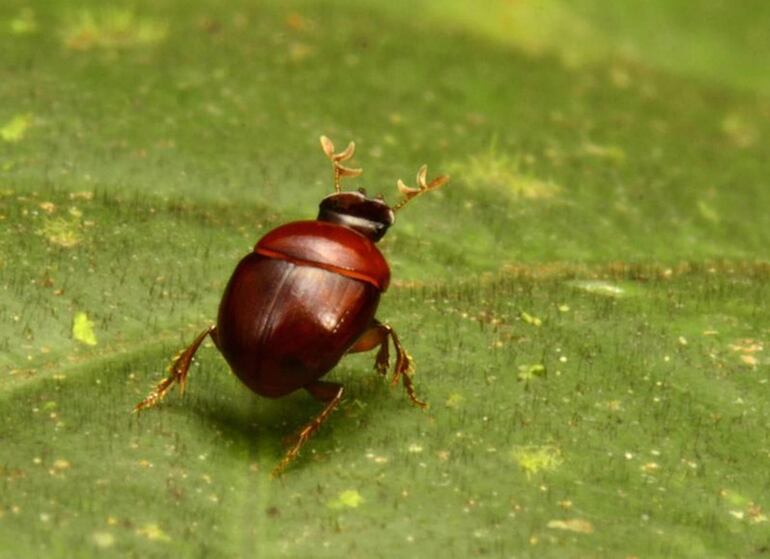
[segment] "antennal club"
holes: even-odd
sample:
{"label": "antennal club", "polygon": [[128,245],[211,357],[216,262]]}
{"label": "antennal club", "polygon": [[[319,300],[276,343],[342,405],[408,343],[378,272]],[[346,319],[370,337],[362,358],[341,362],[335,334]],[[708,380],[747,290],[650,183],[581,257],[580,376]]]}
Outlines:
{"label": "antennal club", "polygon": [[449,181],[449,176],[445,175],[438,176],[429,183],[427,181],[427,165],[422,165],[418,171],[416,180],[417,184],[416,188],[406,186],[400,179],[397,182],[397,187],[403,198],[391,209],[395,212],[402,208],[412,199],[420,195],[430,191],[439,189]]}
{"label": "antennal club", "polygon": [[334,185],[336,193],[342,192],[340,182],[343,177],[356,177],[362,175],[363,169],[351,168],[341,165],[341,162],[346,161],[352,158],[355,152],[355,143],[351,141],[344,151],[337,153],[334,152],[335,148],[333,143],[327,136],[321,136],[320,141],[323,151],[332,163],[333,167]]}

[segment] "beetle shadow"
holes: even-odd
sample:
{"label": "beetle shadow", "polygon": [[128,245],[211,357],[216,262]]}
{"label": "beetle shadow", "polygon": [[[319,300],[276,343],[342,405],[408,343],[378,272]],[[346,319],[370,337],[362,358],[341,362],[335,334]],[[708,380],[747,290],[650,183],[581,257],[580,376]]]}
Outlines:
{"label": "beetle shadow", "polygon": [[[288,449],[286,441],[292,441],[295,434],[323,410],[324,405],[302,389],[280,399],[269,399],[250,393],[247,389],[238,387],[244,393],[223,395],[210,392],[197,392],[188,402],[173,404],[173,412],[193,416],[224,439],[223,449],[228,448],[237,453],[246,448],[254,460],[262,457],[277,463]],[[314,458],[322,459],[342,441],[347,445],[355,447],[358,440],[366,431],[366,425],[371,423],[372,404],[393,396],[382,379],[373,373],[363,379],[360,369],[340,368],[339,374],[334,375],[334,380],[343,384],[346,389],[346,394],[338,408],[309,441],[291,468],[297,468],[305,464],[312,448]]]}
{"label": "beetle shadow", "polygon": [[299,392],[278,400],[273,400],[250,394],[238,399],[238,405],[233,405],[229,402],[206,395],[199,396],[194,404],[187,407],[187,412],[193,414],[202,422],[218,433],[228,442],[232,442],[235,448],[266,448],[260,442],[267,441],[269,447],[274,449],[271,453],[276,458],[280,456],[283,448],[282,441],[300,428],[304,417],[313,417],[320,407],[312,398]]}

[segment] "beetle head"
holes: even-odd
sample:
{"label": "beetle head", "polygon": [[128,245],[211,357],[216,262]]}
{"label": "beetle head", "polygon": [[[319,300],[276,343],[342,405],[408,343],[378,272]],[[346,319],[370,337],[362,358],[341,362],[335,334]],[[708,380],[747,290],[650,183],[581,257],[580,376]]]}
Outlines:
{"label": "beetle head", "polygon": [[330,222],[351,228],[364,235],[374,242],[380,241],[395,220],[394,212],[381,197],[369,198],[362,188],[357,192],[341,192],[329,195],[322,200],[319,206],[318,220]]}
{"label": "beetle head", "polygon": [[401,209],[412,199],[427,192],[441,188],[450,178],[443,175],[427,182],[427,166],[423,165],[417,173],[417,187],[408,187],[400,180],[396,183],[402,199],[392,207],[388,206],[381,195],[374,198],[367,197],[365,190],[360,188],[358,192],[343,192],[340,183],[342,178],[360,176],[363,170],[345,166],[341,163],[352,158],[355,152],[355,143],[351,142],[345,150],[336,154],[333,142],[325,136],[321,136],[320,141],[323,151],[332,163],[335,193],[324,198],[320,204],[318,220],[330,222],[345,226],[357,231],[375,242],[381,239],[395,220],[395,212]]}

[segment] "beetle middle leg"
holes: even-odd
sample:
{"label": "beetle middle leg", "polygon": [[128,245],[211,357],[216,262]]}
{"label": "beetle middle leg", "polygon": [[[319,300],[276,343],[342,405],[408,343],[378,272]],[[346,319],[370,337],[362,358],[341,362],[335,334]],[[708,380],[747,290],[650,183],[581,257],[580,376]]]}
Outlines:
{"label": "beetle middle leg", "polygon": [[305,443],[320,427],[328,418],[341,401],[344,391],[344,387],[340,384],[318,380],[304,387],[313,397],[322,402],[326,403],[325,408],[311,421],[302,428],[297,435],[296,441],[293,446],[289,449],[280,463],[275,467],[271,473],[272,477],[278,477],[283,471],[299,454],[300,450]]}
{"label": "beetle middle leg", "polygon": [[179,385],[181,393],[184,393],[188,372],[194,356],[206,336],[211,336],[213,340],[217,343],[216,332],[216,326],[212,325],[197,336],[193,342],[184,350],[177,354],[168,369],[169,376],[159,383],[155,387],[146,398],[135,406],[133,411],[137,412],[154,406],[160,402],[175,383]]}
{"label": "beetle middle leg", "polygon": [[389,340],[392,340],[396,351],[396,361],[391,384],[394,385],[401,379],[408,396],[413,403],[422,408],[426,408],[427,404],[416,397],[412,380],[412,375],[414,371],[413,360],[402,345],[397,334],[390,325],[382,323],[374,319],[369,329],[365,331],[348,351],[352,353],[368,351],[379,346],[379,350],[375,359],[375,368],[377,372],[384,375],[390,366],[389,351]]}

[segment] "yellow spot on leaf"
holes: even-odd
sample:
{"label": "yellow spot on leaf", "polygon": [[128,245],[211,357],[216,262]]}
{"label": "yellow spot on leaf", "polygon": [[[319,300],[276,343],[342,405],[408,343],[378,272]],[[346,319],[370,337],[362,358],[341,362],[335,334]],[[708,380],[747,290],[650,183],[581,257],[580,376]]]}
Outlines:
{"label": "yellow spot on leaf", "polygon": [[75,192],[71,192],[68,197],[72,200],[79,200],[77,199],[89,201],[93,199],[94,194],[90,191],[79,191]]}
{"label": "yellow spot on leaf", "polygon": [[750,503],[746,510],[747,517],[749,521],[749,523],[754,524],[768,522],[768,516],[762,512],[762,508],[758,505],[754,503]]}
{"label": "yellow spot on leaf", "polygon": [[740,353],[739,358],[742,363],[755,368],[760,362],[760,361],[755,354],[762,352],[764,348],[762,343],[751,339],[745,339],[729,345],[729,348],[734,352]]}
{"label": "yellow spot on leaf", "polygon": [[285,24],[290,30],[300,32],[306,31],[315,27],[315,23],[296,12],[291,12],[285,19]]}
{"label": "yellow spot on leaf", "polygon": [[334,509],[353,508],[357,508],[364,500],[357,490],[350,489],[341,492],[336,499],[330,500],[327,507]]}
{"label": "yellow spot on leaf", "polygon": [[546,375],[547,371],[544,365],[540,364],[525,364],[518,367],[517,381],[528,383],[538,377],[542,377]]}
{"label": "yellow spot on leaf", "polygon": [[618,412],[623,411],[622,404],[623,403],[619,400],[610,400],[612,401],[607,401],[605,404],[607,410],[611,412]]}
{"label": "yellow spot on leaf", "polygon": [[93,533],[91,538],[94,544],[98,547],[103,549],[111,547],[115,542],[115,538],[113,534],[109,532],[102,531],[98,531]]}
{"label": "yellow spot on leaf", "polygon": [[301,62],[309,57],[314,53],[314,48],[306,44],[299,42],[292,42],[288,47],[288,53],[290,61],[296,63]]}
{"label": "yellow spot on leaf", "polygon": [[702,218],[712,223],[720,223],[720,217],[717,211],[703,200],[698,200],[697,207],[698,211]]}
{"label": "yellow spot on leaf", "polygon": [[574,281],[568,282],[571,286],[586,292],[613,297],[619,297],[625,294],[624,289],[607,281],[597,280],[578,280]]}
{"label": "yellow spot on leaf", "polygon": [[54,461],[53,466],[54,469],[60,471],[65,470],[70,468],[71,466],[70,462],[64,459],[58,459]]}
{"label": "yellow spot on leaf", "polygon": [[94,333],[94,324],[84,312],[79,312],[74,317],[72,330],[73,338],[78,341],[87,345],[97,345],[97,340]]}
{"label": "yellow spot on leaf", "polygon": [[720,497],[726,500],[728,504],[734,507],[744,507],[750,505],[750,499],[743,495],[731,490],[720,490]]}
{"label": "yellow spot on leaf", "polygon": [[619,89],[627,89],[632,83],[632,79],[630,75],[627,70],[619,66],[615,66],[610,69],[609,76],[610,82]]}
{"label": "yellow spot on leaf", "polygon": [[602,159],[616,163],[623,163],[626,159],[626,153],[621,147],[609,145],[603,146],[588,142],[582,145],[582,153],[589,157],[593,157],[598,159]]}
{"label": "yellow spot on leaf", "polygon": [[9,26],[11,33],[15,35],[25,35],[30,34],[36,31],[38,27],[34,13],[31,9],[26,8],[21,10],[17,16],[10,21]]}
{"label": "yellow spot on leaf", "polygon": [[167,27],[165,23],[137,16],[133,11],[126,9],[110,8],[95,13],[87,10],[83,11],[64,26],[63,37],[65,46],[73,50],[85,51],[97,48],[108,49],[120,49],[153,45],[164,40],[167,35]]}
{"label": "yellow spot on leaf", "polygon": [[32,117],[28,114],[21,115],[17,115],[0,128],[0,139],[9,143],[16,143],[22,140],[32,123]]}
{"label": "yellow spot on leaf", "polygon": [[547,527],[553,529],[565,530],[585,534],[591,534],[594,530],[593,526],[589,521],[582,519],[571,519],[567,520],[553,520],[547,523]]}
{"label": "yellow spot on leaf", "polygon": [[153,523],[148,523],[136,530],[137,534],[146,538],[151,541],[162,541],[167,542],[172,540],[158,525]]}
{"label": "yellow spot on leaf", "polygon": [[739,148],[747,148],[752,146],[759,140],[759,132],[755,125],[747,119],[741,115],[733,113],[725,116],[721,123],[721,129],[730,143]]}
{"label": "yellow spot on leaf", "polygon": [[530,174],[521,171],[518,158],[510,156],[504,153],[498,153],[494,147],[486,152],[471,156],[464,162],[449,166],[449,173],[460,178],[469,186],[473,188],[492,188],[514,199],[522,198],[527,199],[546,199],[554,197],[562,188],[550,181],[540,179]]}
{"label": "yellow spot on leaf", "polygon": [[55,204],[51,202],[43,202],[39,204],[40,209],[41,209],[48,214],[53,214],[51,213],[55,212],[56,208]]}
{"label": "yellow spot on leaf", "polygon": [[514,47],[533,57],[556,55],[566,67],[580,66],[595,59],[606,50],[601,36],[586,19],[570,7],[571,3],[554,0],[498,0],[483,2],[483,9],[469,10],[467,2],[445,2],[427,3],[431,14],[469,31]]}
{"label": "yellow spot on leaf", "polygon": [[755,340],[749,339],[745,339],[729,345],[730,349],[735,352],[739,352],[747,354],[757,353],[763,351],[763,345]]}
{"label": "yellow spot on leaf", "polygon": [[456,409],[460,407],[465,398],[461,394],[457,393],[450,394],[445,403],[446,407]]}
{"label": "yellow spot on leaf", "polygon": [[753,367],[757,365],[758,361],[756,357],[752,355],[740,355],[740,360],[745,364]]}
{"label": "yellow spot on leaf", "polygon": [[39,232],[52,244],[65,248],[71,248],[77,246],[82,240],[79,225],[77,222],[61,218],[49,219],[45,221],[42,228]]}
{"label": "yellow spot on leaf", "polygon": [[548,445],[544,446],[537,446],[527,445],[515,447],[511,453],[511,457],[524,471],[529,479],[534,474],[545,471],[551,471],[557,469],[563,461],[560,450],[553,446]]}
{"label": "yellow spot on leaf", "polygon": [[538,327],[542,325],[542,320],[535,316],[531,315],[526,312],[522,311],[520,314],[521,319],[528,324]]}

